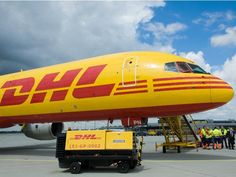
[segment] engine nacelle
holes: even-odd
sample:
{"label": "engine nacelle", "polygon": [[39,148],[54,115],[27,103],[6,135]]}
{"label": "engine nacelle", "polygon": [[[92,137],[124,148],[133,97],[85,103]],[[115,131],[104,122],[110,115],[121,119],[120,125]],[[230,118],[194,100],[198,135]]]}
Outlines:
{"label": "engine nacelle", "polygon": [[27,124],[22,128],[22,132],[28,137],[33,139],[42,140],[51,140],[56,139],[57,135],[62,132],[64,127],[63,123],[44,123],[42,124]]}

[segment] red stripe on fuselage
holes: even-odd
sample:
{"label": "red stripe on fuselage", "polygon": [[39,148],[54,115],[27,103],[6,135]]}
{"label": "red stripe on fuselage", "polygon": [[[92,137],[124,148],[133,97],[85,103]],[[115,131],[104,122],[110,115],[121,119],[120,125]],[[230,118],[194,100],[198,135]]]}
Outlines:
{"label": "red stripe on fuselage", "polygon": [[188,87],[178,87],[166,88],[162,88],[154,89],[154,92],[159,91],[167,91],[180,90],[195,89],[232,89],[232,87],[228,86],[190,86]]}
{"label": "red stripe on fuselage", "polygon": [[182,85],[197,84],[227,84],[226,82],[222,81],[196,81],[198,82],[194,81],[191,81],[187,82],[180,82],[166,83],[155,84],[152,86],[156,87],[159,86],[157,87],[165,86],[169,86]]}
{"label": "red stripe on fuselage", "polygon": [[182,80],[197,79],[211,79],[222,80],[216,77],[208,76],[200,76],[196,77],[198,76],[194,77],[186,77],[182,76],[184,77],[175,77],[161,78],[157,78],[153,79],[154,83],[156,81],[161,81],[176,80]]}
{"label": "red stripe on fuselage", "polygon": [[147,85],[139,85],[141,86],[136,86],[124,87],[120,87],[115,90],[127,90],[134,89],[147,88]]}
{"label": "red stripe on fuselage", "polygon": [[129,85],[134,84],[145,83],[148,81],[146,80],[139,80],[135,81],[131,81],[122,83],[123,82],[119,83],[119,87],[121,85]]}
{"label": "red stripe on fuselage", "polygon": [[208,110],[214,108],[221,106],[226,103],[219,102],[221,103],[201,103],[191,104],[175,105],[157,106],[151,107],[129,108],[118,109],[102,110],[93,111],[75,112],[54,113],[48,114],[28,115],[16,116],[0,117],[0,123],[5,122],[17,124],[26,123],[32,123],[55,122],[77,121],[92,120],[99,120],[114,119],[118,119],[130,117],[152,117],[159,116],[157,117],[172,116],[190,114],[196,112]]}
{"label": "red stripe on fuselage", "polygon": [[135,91],[131,91],[123,92],[117,92],[113,94],[115,95],[120,95],[133,94],[142,93],[146,93],[149,91],[147,90],[139,90]]}

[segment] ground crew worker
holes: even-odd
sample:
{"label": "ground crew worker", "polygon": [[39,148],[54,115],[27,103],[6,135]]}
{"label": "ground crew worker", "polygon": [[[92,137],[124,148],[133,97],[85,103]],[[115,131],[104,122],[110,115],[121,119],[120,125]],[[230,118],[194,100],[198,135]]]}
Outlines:
{"label": "ground crew worker", "polygon": [[200,143],[200,147],[202,147],[202,135],[201,128],[197,128],[199,129],[197,131],[199,136],[201,140]]}
{"label": "ground crew worker", "polygon": [[233,129],[231,128],[229,128],[229,130],[227,134],[228,134],[228,141],[229,149],[234,149],[235,139],[235,133]]}
{"label": "ground crew worker", "polygon": [[221,138],[222,134],[220,129],[217,127],[215,127],[213,131],[213,147],[214,151],[216,148],[221,149]]}
{"label": "ground crew worker", "polygon": [[205,131],[206,133],[206,145],[203,147],[206,149],[210,149],[210,147],[209,147],[212,142],[212,137],[213,133],[212,129],[211,129],[208,127],[207,126]]}
{"label": "ground crew worker", "polygon": [[221,141],[222,139],[222,148],[224,148],[224,143],[225,145],[225,147],[228,148],[227,139],[227,129],[222,126],[221,125],[221,130],[222,136]]}
{"label": "ground crew worker", "polygon": [[206,145],[206,136],[205,127],[204,125],[202,129],[198,128],[201,130],[199,130],[199,134],[201,141],[201,142],[200,146],[204,148]]}

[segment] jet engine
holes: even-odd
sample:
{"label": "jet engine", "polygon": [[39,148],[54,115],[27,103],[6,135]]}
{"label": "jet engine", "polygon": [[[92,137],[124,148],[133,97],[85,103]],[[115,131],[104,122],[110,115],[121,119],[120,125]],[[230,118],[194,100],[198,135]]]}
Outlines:
{"label": "jet engine", "polygon": [[28,137],[33,139],[42,140],[51,140],[56,139],[57,135],[62,132],[64,127],[63,123],[44,123],[42,124],[25,124],[22,129],[22,132]]}

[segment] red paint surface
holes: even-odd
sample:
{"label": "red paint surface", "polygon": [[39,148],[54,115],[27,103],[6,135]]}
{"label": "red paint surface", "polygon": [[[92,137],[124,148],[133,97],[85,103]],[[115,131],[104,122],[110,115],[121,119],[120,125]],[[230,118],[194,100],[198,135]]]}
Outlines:
{"label": "red paint surface", "polygon": [[187,87],[176,87],[166,88],[162,88],[154,89],[155,93],[157,91],[166,91],[181,90],[196,89],[232,89],[232,87],[228,86],[189,86]]}
{"label": "red paint surface", "polygon": [[39,103],[43,102],[46,95],[46,92],[42,92],[44,93],[35,93],[32,98],[30,103]]}
{"label": "red paint surface", "polygon": [[31,90],[33,86],[35,81],[33,77],[28,77],[30,78],[26,78],[15,80],[7,81],[1,88],[7,89],[6,90],[3,95],[2,99],[0,103],[0,107],[1,106],[18,105],[24,103],[27,99],[29,95],[30,94],[18,95],[18,97],[15,93],[17,89],[11,87],[21,87],[20,92],[21,93],[27,93]]}
{"label": "red paint surface", "polygon": [[125,82],[122,84],[123,83],[119,83],[119,86],[124,84],[125,85],[131,85],[136,83],[137,84],[142,83],[146,83],[148,81],[146,80],[138,80],[135,82],[136,81]]}
{"label": "red paint surface", "polygon": [[94,84],[96,80],[102,71],[105,67],[107,65],[101,65],[97,66],[93,66],[88,68],[83,74],[79,80],[77,84],[78,85]]}
{"label": "red paint surface", "polygon": [[53,73],[45,75],[38,85],[36,89],[36,91],[46,90],[60,88],[70,87],[75,78],[81,70],[82,69],[73,69],[75,70],[70,70],[65,73],[60,80],[55,81],[56,77],[58,76],[59,72],[57,73]]}
{"label": "red paint surface", "polygon": [[199,82],[192,81],[194,82],[188,81],[190,82],[180,82],[166,83],[156,84],[152,85],[155,87],[159,86],[157,87],[165,86],[169,86],[182,85],[197,84],[225,84],[229,85],[225,82],[223,81],[197,81]]}
{"label": "red paint surface", "polygon": [[139,90],[135,91],[131,91],[121,92],[117,92],[113,94],[115,95],[120,95],[133,94],[142,93],[146,93],[149,91],[147,90]]}
{"label": "red paint surface", "polygon": [[65,100],[65,98],[68,92],[68,90],[61,90],[59,91],[54,91],[50,100],[51,101],[58,101]]}
{"label": "red paint surface", "polygon": [[114,84],[107,84],[109,85],[104,85],[88,87],[80,88],[75,88],[73,92],[73,95],[74,97],[79,99],[84,98],[88,98],[104,96],[108,96],[110,95],[112,90],[114,86]]}
{"label": "red paint surface", "polygon": [[159,78],[153,79],[154,83],[156,81],[160,81],[175,80],[182,80],[197,79],[213,79],[222,80],[216,77],[208,76],[196,76],[194,77],[173,77],[163,78]]}
{"label": "red paint surface", "polygon": [[133,127],[132,126],[142,125],[142,119],[144,118],[140,117],[130,117],[126,118],[123,118],[121,122],[122,122],[122,125],[126,127],[131,127],[129,126]]}
{"label": "red paint surface", "polygon": [[147,85],[139,85],[141,86],[136,86],[124,87],[120,87],[115,90],[127,90],[134,89],[147,88]]}

